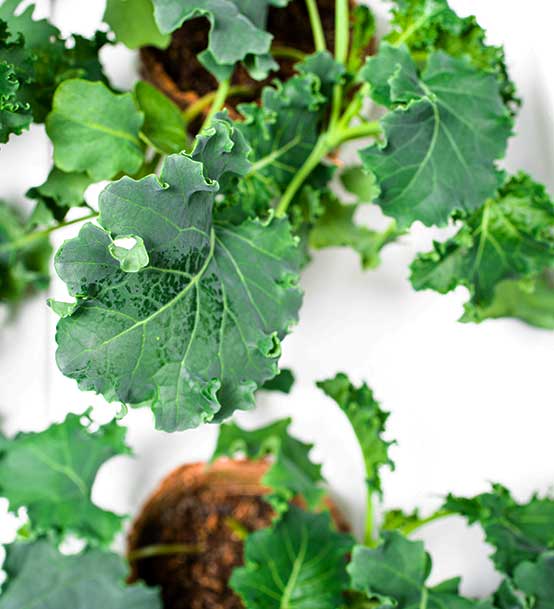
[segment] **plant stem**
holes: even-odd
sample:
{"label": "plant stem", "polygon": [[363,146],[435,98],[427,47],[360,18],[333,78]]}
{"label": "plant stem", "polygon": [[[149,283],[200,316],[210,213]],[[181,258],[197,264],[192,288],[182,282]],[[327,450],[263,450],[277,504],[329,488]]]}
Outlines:
{"label": "plant stem", "polygon": [[364,545],[371,548],[376,546],[376,540],[374,536],[374,516],[373,493],[371,488],[368,484],[367,487],[366,512],[365,522],[364,541]]}
{"label": "plant stem", "polygon": [[306,0],[306,4],[312,29],[315,47],[317,52],[326,50],[326,44],[324,32],[316,0]]}
{"label": "plant stem", "polygon": [[306,179],[329,151],[328,138],[326,133],[321,135],[311,153],[300,169],[295,175],[289,184],[282,197],[276,210],[276,217],[283,217],[286,213],[289,205],[295,195]]}
{"label": "plant stem", "polygon": [[207,116],[200,130],[202,131],[210,126],[214,116],[223,108],[230,89],[230,79],[225,79],[220,82]]}
{"label": "plant stem", "polygon": [[[212,104],[218,91],[213,91],[200,98],[186,109],[182,113],[183,118],[187,124],[191,122],[207,108]],[[246,97],[254,95],[255,91],[254,87],[246,85],[234,85],[229,87],[229,89],[227,97],[243,96]]]}
{"label": "plant stem", "polygon": [[0,253],[14,251],[26,246],[34,241],[46,237],[51,233],[59,229],[92,219],[98,216],[98,212],[94,212],[92,213],[70,221],[62,222],[54,226],[41,230],[30,233],[14,241],[8,242],[0,245]]}
{"label": "plant stem", "polygon": [[379,137],[382,133],[382,129],[379,121],[369,122],[361,123],[357,125],[336,130],[334,136],[331,140],[332,147],[335,147],[343,143],[354,139],[358,139],[366,137]]}
{"label": "plant stem", "polygon": [[285,46],[279,45],[275,45],[271,47],[271,53],[274,57],[281,58],[291,59],[297,61],[302,61],[306,58],[306,53],[292,47]]}
{"label": "plant stem", "polygon": [[[349,7],[348,0],[336,0],[335,7],[335,58],[338,63],[345,64],[347,59],[349,43]],[[339,82],[334,86],[333,93],[333,99],[330,123],[331,131],[336,125],[342,112],[343,94],[343,85]]]}
{"label": "plant stem", "polygon": [[139,560],[159,556],[179,554],[198,554],[204,551],[204,547],[200,545],[182,544],[161,544],[157,545],[146,546],[130,552],[127,557],[129,562],[133,562]]}
{"label": "plant stem", "polygon": [[403,535],[407,536],[422,527],[426,525],[449,516],[453,516],[452,512],[443,509],[436,512],[430,516],[426,518],[420,520],[406,525],[398,529]]}
{"label": "plant stem", "polygon": [[280,148],[275,150],[267,156],[263,157],[251,165],[250,169],[247,176],[251,174],[255,173],[259,171],[265,167],[271,164],[283,155],[289,150],[300,143],[300,138],[298,135],[289,142]]}

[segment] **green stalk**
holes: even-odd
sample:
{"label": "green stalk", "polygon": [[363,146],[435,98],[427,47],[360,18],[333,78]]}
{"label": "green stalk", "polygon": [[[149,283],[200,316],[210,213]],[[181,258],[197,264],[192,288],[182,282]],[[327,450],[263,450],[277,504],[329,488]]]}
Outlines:
{"label": "green stalk", "polygon": [[374,528],[375,520],[374,515],[373,492],[368,483],[367,485],[366,515],[365,519],[364,544],[367,547],[372,548],[376,546],[376,541],[374,533]]}
{"label": "green stalk", "polygon": [[41,230],[30,233],[14,241],[5,243],[0,246],[0,253],[15,251],[24,247],[35,241],[46,237],[53,232],[59,229],[92,219],[98,216],[98,212],[94,212],[87,215],[70,221],[62,222],[54,226]]}
{"label": "green stalk", "polygon": [[382,135],[382,128],[378,120],[371,122],[366,122],[350,127],[339,129],[337,129],[330,141],[331,145],[333,148],[348,141],[368,137],[378,137]]}
{"label": "green stalk", "polygon": [[422,527],[426,525],[439,520],[453,515],[453,513],[447,510],[443,509],[436,512],[428,517],[406,525],[398,529],[403,535],[407,536]]}
{"label": "green stalk", "polygon": [[327,138],[327,134],[322,134],[318,140],[311,153],[303,165],[290,182],[277,207],[276,212],[276,217],[284,217],[290,203],[306,179],[325,156],[329,150]]}
{"label": "green stalk", "polygon": [[297,61],[302,61],[306,58],[306,53],[292,47],[277,45],[271,46],[271,53],[274,57],[279,58],[289,59]]}
{"label": "green stalk", "polygon": [[[349,0],[336,0],[335,17],[335,58],[338,63],[345,64],[347,60],[349,41]],[[333,90],[333,100],[330,123],[331,130],[336,126],[342,111],[343,96],[343,84],[337,83]]]}
{"label": "green stalk", "polygon": [[230,79],[225,79],[220,82],[213,101],[207,116],[200,130],[202,131],[209,127],[215,115],[223,108],[230,89]]}
{"label": "green stalk", "polygon": [[[201,97],[182,112],[183,118],[188,125],[191,122],[213,103],[218,91],[213,91]],[[236,96],[247,97],[254,95],[255,91],[255,88],[247,85],[235,85],[229,87],[228,97],[232,97]]]}
{"label": "green stalk", "polygon": [[306,0],[306,4],[312,29],[315,47],[317,52],[326,50],[326,44],[324,32],[316,0]]}
{"label": "green stalk", "polygon": [[183,554],[198,554],[203,552],[205,548],[201,545],[179,544],[161,544],[157,545],[146,546],[130,552],[127,557],[129,562],[134,562],[138,560],[159,556]]}

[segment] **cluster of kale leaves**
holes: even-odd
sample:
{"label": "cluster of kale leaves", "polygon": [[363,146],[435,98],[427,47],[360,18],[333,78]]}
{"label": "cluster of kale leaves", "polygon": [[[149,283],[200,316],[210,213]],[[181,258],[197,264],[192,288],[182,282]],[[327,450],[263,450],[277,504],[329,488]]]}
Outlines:
{"label": "cluster of kale leaves", "polygon": [[[36,203],[28,218],[7,202],[0,205],[0,302],[17,303],[32,289],[48,286],[52,232],[80,221],[87,222],[56,254],[55,267],[74,301],[49,303],[59,316],[57,363],[64,374],[111,401],[152,408],[158,430],[177,431],[227,419],[234,411],[252,409],[259,387],[288,383],[286,374],[277,375],[281,341],[297,321],[301,300],[298,278],[313,249],[342,246],[358,251],[364,268],[377,267],[381,250],[404,235],[414,223],[457,226],[456,235],[415,259],[410,272],[414,288],[446,292],[463,285],[470,294],[463,321],[512,316],[541,327],[554,328],[554,205],[543,187],[526,174],[508,176],[500,167],[520,103],[507,73],[502,48],[486,45],[485,34],[473,18],[459,18],[443,0],[395,0],[390,29],[375,55],[365,61],[364,54],[376,30],[370,8],[337,1],[337,47],[333,56],[314,28],[316,52],[299,60],[296,76],[264,88],[260,101],[239,105],[240,121],[216,111],[238,62],[259,79],[275,67],[270,35],[264,30],[269,6],[285,7],[287,0],[244,3],[233,0],[108,0],[105,19],[111,31],[90,39],[64,36],[49,21],[33,19],[33,7],[20,11],[20,0],[6,0],[0,7],[0,143],[20,134],[34,123],[44,123],[53,147],[53,166],[45,182],[26,193]],[[320,466],[309,460],[310,447],[288,435],[288,419],[251,432],[223,423],[214,456],[272,457],[265,480],[277,518],[269,529],[250,534],[245,545],[245,566],[235,571],[230,583],[248,608],[426,607],[551,608],[554,597],[554,501],[535,497],[527,504],[517,504],[502,486],[470,500],[450,496],[441,510],[428,518],[391,511],[377,532],[370,507],[381,494],[380,468],[392,465],[384,436],[386,417],[367,386],[355,388],[343,374],[319,384],[349,418],[365,459],[369,519],[363,546],[336,530],[321,502],[325,493]],[[99,467],[114,455],[128,453],[124,428],[116,421],[94,430],[87,414],[70,416],[40,433],[23,433],[0,442],[0,494],[9,500],[11,510],[26,508],[30,522],[7,551],[5,584],[0,609],[30,606],[38,596],[53,607],[82,607],[93,589],[96,603],[111,607],[160,607],[157,591],[139,585],[125,586],[125,561],[107,550],[122,527],[122,518],[93,504],[90,493]],[[149,44],[164,48],[183,21],[207,15],[212,27],[209,45],[198,59],[222,83],[204,127],[194,140],[188,132],[190,116],[147,82],[139,82],[131,93],[115,91],[104,74],[98,53],[116,40],[134,48]],[[429,588],[430,556],[408,535],[431,520],[456,514],[481,524],[494,549],[493,562],[505,579],[493,598],[476,602],[459,595],[459,579]],[[392,221],[385,231],[374,230],[355,221],[359,207],[376,203]],[[360,151],[361,165],[344,168],[333,160],[341,144],[370,137]],[[58,544],[69,532],[86,540],[89,546],[76,556],[59,553]],[[109,180],[95,208],[85,200],[89,185]],[[357,201],[344,204],[330,187],[338,179]],[[299,495],[305,510],[290,504]]]}

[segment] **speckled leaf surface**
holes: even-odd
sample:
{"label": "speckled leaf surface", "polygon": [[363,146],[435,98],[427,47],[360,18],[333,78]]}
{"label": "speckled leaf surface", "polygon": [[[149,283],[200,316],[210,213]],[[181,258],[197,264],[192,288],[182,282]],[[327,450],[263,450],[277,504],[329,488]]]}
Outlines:
{"label": "speckled leaf surface", "polygon": [[161,609],[161,601],[157,590],[140,584],[126,585],[127,569],[124,559],[115,554],[94,549],[89,549],[77,555],[62,555],[46,538],[32,543],[17,543],[7,547],[7,556],[4,568],[7,574],[7,579],[0,597],[0,609],[97,609],[101,607],[112,609]]}
{"label": "speckled leaf surface", "polygon": [[[100,198],[100,225],[85,224],[78,237],[65,243],[56,256],[56,270],[78,302],[73,314],[58,321],[58,365],[66,375],[77,380],[81,388],[102,393],[109,401],[117,400],[134,405],[148,403],[154,411],[157,428],[169,431],[194,427],[204,422],[223,419],[235,410],[252,408],[255,389],[276,374],[281,341],[297,318],[302,296],[297,286],[299,252],[286,220],[259,221],[250,220],[238,226],[213,223],[212,208],[219,185],[247,172],[247,148],[241,135],[224,119],[215,121],[215,127],[199,138],[193,155],[171,155],[165,162],[160,179],[152,175],[138,181],[125,178],[108,186]],[[123,236],[141,237],[149,262],[135,272],[125,272],[110,253],[112,238]]]}

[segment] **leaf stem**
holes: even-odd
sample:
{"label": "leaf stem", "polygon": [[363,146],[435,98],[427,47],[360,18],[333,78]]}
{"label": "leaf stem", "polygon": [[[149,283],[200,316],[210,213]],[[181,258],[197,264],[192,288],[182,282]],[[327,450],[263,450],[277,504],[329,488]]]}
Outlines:
{"label": "leaf stem", "polygon": [[286,213],[290,203],[306,179],[329,151],[328,136],[325,132],[319,138],[311,153],[289,184],[282,197],[276,210],[276,217],[283,217]]}
{"label": "leaf stem", "polygon": [[280,58],[291,59],[297,61],[303,61],[307,54],[295,48],[281,45],[275,45],[271,47],[271,54],[275,57]]}
{"label": "leaf stem", "polygon": [[[182,112],[183,118],[188,125],[190,123],[208,107],[213,103],[217,94],[217,91],[213,91],[201,97]],[[247,97],[255,95],[256,88],[248,85],[234,85],[229,87],[227,98],[234,97]]]}
{"label": "leaf stem", "polygon": [[367,484],[366,512],[364,536],[364,545],[370,548],[376,547],[376,541],[374,533],[374,528],[375,520],[374,515],[373,492],[369,484]]}
{"label": "leaf stem", "polygon": [[70,221],[62,222],[54,226],[41,230],[30,233],[14,241],[8,242],[0,245],[0,253],[15,251],[24,247],[35,241],[46,237],[53,232],[59,229],[92,219],[98,216],[99,212],[94,212],[92,213]]}
{"label": "leaf stem", "polygon": [[382,128],[379,121],[374,121],[370,122],[365,122],[349,127],[337,129],[332,139],[331,138],[332,147],[335,147],[341,144],[354,139],[358,139],[366,137],[378,137],[382,135]]}
{"label": "leaf stem", "polygon": [[205,549],[202,545],[180,544],[157,544],[143,547],[130,552],[127,557],[129,562],[134,562],[138,560],[159,556],[182,554],[197,554],[202,553]]}
{"label": "leaf stem", "polygon": [[306,5],[308,12],[314,40],[315,48],[317,52],[326,50],[326,44],[324,32],[316,0],[306,0]]}
{"label": "leaf stem", "polygon": [[426,518],[405,525],[397,530],[403,534],[403,535],[407,536],[422,527],[426,525],[444,518],[454,515],[453,512],[443,509],[438,511]]}
{"label": "leaf stem", "polygon": [[[335,5],[335,58],[338,63],[345,64],[347,59],[349,43],[349,0],[336,0]],[[343,95],[343,84],[340,82],[334,86],[333,93],[333,99],[330,124],[331,131],[337,124],[342,111]]]}
{"label": "leaf stem", "polygon": [[229,93],[230,87],[230,79],[225,79],[220,82],[209,111],[200,130],[201,132],[210,126],[214,116],[223,108]]}

